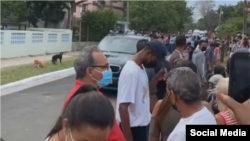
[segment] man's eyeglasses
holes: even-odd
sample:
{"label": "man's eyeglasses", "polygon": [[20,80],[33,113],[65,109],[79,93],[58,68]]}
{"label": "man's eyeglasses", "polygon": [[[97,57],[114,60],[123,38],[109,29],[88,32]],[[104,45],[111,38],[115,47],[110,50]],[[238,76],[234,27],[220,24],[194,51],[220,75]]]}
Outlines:
{"label": "man's eyeglasses", "polygon": [[103,69],[104,70],[111,70],[109,65],[103,65],[105,66],[98,65],[94,65],[96,66],[89,66],[93,68],[94,68],[98,67]]}

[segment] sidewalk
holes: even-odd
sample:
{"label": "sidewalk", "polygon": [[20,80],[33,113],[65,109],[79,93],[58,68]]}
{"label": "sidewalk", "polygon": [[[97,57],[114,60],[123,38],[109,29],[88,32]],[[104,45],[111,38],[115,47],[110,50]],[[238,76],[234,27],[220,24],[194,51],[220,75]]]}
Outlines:
{"label": "sidewalk", "polygon": [[[28,57],[12,58],[10,59],[6,59],[2,60],[1,58],[1,68],[16,66],[28,64],[33,64],[34,60],[37,59],[41,61],[47,61],[51,60],[51,59],[54,54],[50,55],[44,55],[40,56]],[[68,52],[63,55],[63,58],[69,58],[78,56],[80,52]]]}

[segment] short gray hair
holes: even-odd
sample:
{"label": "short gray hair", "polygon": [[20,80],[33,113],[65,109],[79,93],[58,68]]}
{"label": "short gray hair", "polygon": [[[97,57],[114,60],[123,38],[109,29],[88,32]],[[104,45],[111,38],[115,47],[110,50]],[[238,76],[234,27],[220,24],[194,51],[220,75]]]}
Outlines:
{"label": "short gray hair", "polygon": [[81,53],[75,61],[74,67],[76,74],[76,79],[80,79],[86,76],[86,69],[91,66],[94,66],[96,62],[93,56],[93,52],[99,52],[98,47],[96,46],[90,46],[92,47],[87,47],[83,48],[83,49]]}
{"label": "short gray hair", "polygon": [[178,67],[180,68],[176,68],[170,71],[167,76],[166,82],[168,90],[173,91],[178,95],[180,96],[183,101],[187,104],[191,104],[191,103],[200,99],[200,92],[201,88],[197,74],[187,67]]}

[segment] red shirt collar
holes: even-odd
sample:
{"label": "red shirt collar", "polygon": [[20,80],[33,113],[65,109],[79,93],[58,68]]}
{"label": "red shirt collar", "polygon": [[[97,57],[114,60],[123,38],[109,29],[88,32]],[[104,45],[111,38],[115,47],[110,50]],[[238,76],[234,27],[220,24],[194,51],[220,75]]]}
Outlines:
{"label": "red shirt collar", "polygon": [[76,80],[75,83],[75,87],[79,87],[84,84],[84,82],[79,80]]}
{"label": "red shirt collar", "polygon": [[[77,89],[83,85],[84,84],[85,84],[83,81],[77,80],[75,82],[75,88],[77,88]],[[99,93],[103,95],[103,93],[98,90]]]}
{"label": "red shirt collar", "polygon": [[[74,94],[79,88],[80,87],[84,84],[86,84],[82,81],[78,80],[75,81],[75,86],[73,88],[70,92],[64,104],[64,108],[66,106],[71,98]],[[97,92],[100,93],[102,96],[103,94],[103,93],[99,91]]]}

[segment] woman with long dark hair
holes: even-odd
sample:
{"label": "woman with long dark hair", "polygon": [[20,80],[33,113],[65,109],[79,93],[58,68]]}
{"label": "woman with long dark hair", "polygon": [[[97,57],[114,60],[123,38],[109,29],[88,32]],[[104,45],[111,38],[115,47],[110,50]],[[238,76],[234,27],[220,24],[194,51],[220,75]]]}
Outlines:
{"label": "woman with long dark hair", "polygon": [[103,141],[107,138],[110,131],[114,125],[115,116],[113,107],[109,99],[103,96],[98,93],[96,87],[93,85],[85,84],[80,87],[75,93],[57,120],[56,123],[50,132],[48,133],[46,141],[85,141],[83,140],[90,141]]}

